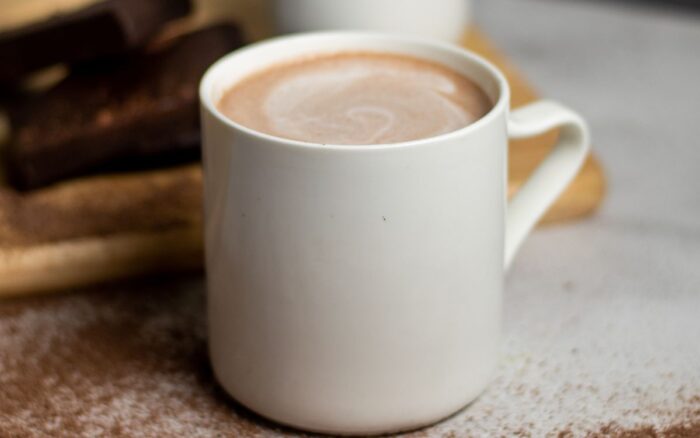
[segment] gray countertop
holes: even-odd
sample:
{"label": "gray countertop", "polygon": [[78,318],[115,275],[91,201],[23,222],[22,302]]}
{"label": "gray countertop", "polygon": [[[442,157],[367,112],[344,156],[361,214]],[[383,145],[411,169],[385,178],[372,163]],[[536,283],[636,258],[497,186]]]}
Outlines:
{"label": "gray countertop", "polygon": [[599,214],[581,222],[538,229],[525,244],[509,274],[505,299],[505,357],[493,386],[465,412],[444,424],[441,429],[476,435],[506,434],[524,430],[536,436],[562,431],[580,433],[650,426],[669,433],[691,423],[700,437],[700,135],[700,16],[597,2],[526,0],[487,0],[477,4],[478,22],[546,96],[559,100],[582,112],[591,124],[594,145],[608,172],[609,194]]}

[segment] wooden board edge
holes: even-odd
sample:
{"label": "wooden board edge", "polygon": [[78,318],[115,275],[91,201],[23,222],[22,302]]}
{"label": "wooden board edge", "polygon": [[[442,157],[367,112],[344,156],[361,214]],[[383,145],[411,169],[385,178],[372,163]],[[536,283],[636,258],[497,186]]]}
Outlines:
{"label": "wooden board edge", "polygon": [[198,225],[147,233],[133,233],[82,239],[30,247],[0,248],[0,297],[11,297],[76,288],[149,274],[169,272],[192,272],[202,269],[203,259],[202,231]]}
{"label": "wooden board edge", "polygon": [[[565,221],[582,218],[593,214],[599,209],[605,198],[605,194],[607,190],[607,184],[603,169],[594,155],[590,154],[581,171],[540,221],[539,225],[552,225],[556,223],[566,223]],[[570,191],[578,194],[567,194]]]}

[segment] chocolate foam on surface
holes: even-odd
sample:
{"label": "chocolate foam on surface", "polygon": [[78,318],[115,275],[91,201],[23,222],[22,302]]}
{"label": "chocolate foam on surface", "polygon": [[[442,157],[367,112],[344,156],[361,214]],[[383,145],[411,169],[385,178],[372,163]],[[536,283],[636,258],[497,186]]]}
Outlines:
{"label": "chocolate foam on surface", "polygon": [[219,109],[234,121],[258,131],[285,138],[323,144],[360,145],[394,143],[431,137],[460,129],[480,118],[491,108],[491,104],[483,92],[469,79],[442,65],[412,57],[386,53],[339,53],[303,59],[291,63],[277,65],[252,75],[232,87],[219,102]]}

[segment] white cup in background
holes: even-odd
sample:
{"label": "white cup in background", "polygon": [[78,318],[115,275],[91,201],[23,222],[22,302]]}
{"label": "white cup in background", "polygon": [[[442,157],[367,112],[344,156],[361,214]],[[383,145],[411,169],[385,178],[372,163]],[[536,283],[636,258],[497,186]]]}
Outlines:
{"label": "white cup in background", "polygon": [[455,42],[462,36],[470,20],[471,0],[271,0],[274,27],[279,34],[323,30],[369,30],[435,38]]}

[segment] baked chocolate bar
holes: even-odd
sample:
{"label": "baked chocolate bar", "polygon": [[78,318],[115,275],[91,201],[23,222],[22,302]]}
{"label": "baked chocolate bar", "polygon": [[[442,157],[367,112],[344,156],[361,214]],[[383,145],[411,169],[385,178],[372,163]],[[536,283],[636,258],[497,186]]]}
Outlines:
{"label": "baked chocolate bar", "polygon": [[199,147],[198,83],[208,66],[243,43],[238,27],[222,24],[183,36],[156,51],[130,57],[81,65],[68,78],[46,93],[9,111],[12,136],[7,148],[7,173],[12,184],[21,189],[35,188],[67,177],[83,174],[111,163],[138,160],[160,155],[179,154],[187,150],[197,151]]}
{"label": "baked chocolate bar", "polygon": [[55,63],[74,62],[122,53],[143,45],[147,40],[158,32],[165,23],[175,18],[186,15],[191,10],[189,0],[102,0],[73,11],[63,13],[0,32],[0,82],[7,82],[15,80],[32,71]]}

